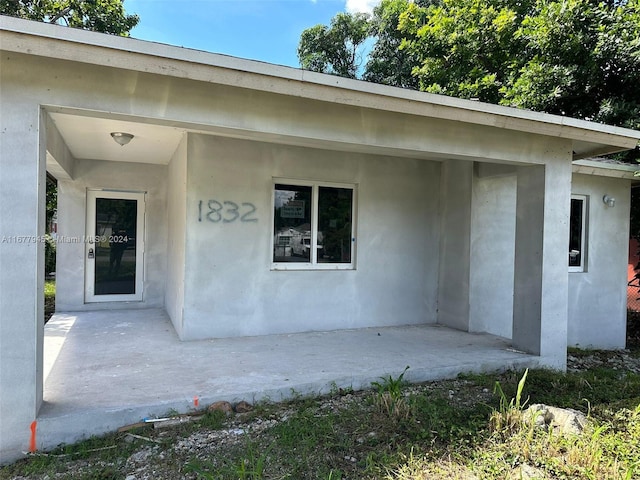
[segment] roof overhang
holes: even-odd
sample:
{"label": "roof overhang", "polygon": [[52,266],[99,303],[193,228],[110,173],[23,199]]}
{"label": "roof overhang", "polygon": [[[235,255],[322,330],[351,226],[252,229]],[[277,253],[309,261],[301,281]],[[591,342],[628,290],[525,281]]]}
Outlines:
{"label": "roof overhang", "polygon": [[584,159],[573,162],[573,172],[581,174],[603,176],[608,177],[621,178],[633,180],[639,180],[634,174],[640,170],[640,166],[601,159]]}
{"label": "roof overhang", "polygon": [[574,160],[603,155],[635,148],[640,140],[640,132],[576,119],[392,87],[211,53],[129,38],[103,34],[4,16],[0,16],[0,49],[10,51],[71,61],[238,87],[338,104],[461,122],[572,140]]}

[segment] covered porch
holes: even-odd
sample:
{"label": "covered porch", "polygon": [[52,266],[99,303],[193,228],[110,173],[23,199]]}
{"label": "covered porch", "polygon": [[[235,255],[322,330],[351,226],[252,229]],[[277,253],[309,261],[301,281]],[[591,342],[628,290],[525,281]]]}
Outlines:
{"label": "covered porch", "polygon": [[492,335],[467,333],[438,325],[386,327],[180,342],[164,309],[144,309],[57,313],[45,326],[44,349],[44,401],[37,418],[37,447],[43,449],[114,430],[147,417],[164,416],[169,411],[187,412],[193,409],[196,396],[201,408],[217,400],[257,402],[263,400],[280,401],[298,395],[325,394],[336,388],[366,389],[383,375],[396,377],[409,365],[405,378],[413,383],[450,377],[466,372],[482,372],[538,366],[540,357],[512,350],[509,340]]}

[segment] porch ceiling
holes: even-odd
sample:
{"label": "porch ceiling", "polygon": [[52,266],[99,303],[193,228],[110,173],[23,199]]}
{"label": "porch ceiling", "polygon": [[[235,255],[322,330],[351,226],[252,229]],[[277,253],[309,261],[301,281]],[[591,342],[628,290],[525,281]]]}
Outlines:
{"label": "porch ceiling", "polygon": [[[459,158],[453,153],[445,155],[409,147],[405,148],[375,144],[358,143],[279,134],[271,132],[195,123],[158,118],[139,117],[112,112],[97,111],[49,105],[44,107],[65,145],[75,160],[96,160],[145,163],[150,164],[168,164],[185,133],[204,134],[328,150],[421,159],[427,158],[432,161]],[[126,132],[135,136],[128,145],[120,146],[111,137],[111,132]],[[51,154],[51,164],[47,166],[48,170],[57,166],[55,155]],[[471,158],[463,157],[467,161]]]}
{"label": "porch ceiling", "polygon": [[[162,119],[151,119],[104,112],[93,112],[63,107],[45,107],[49,115],[71,155],[77,160],[96,160],[168,165],[182,138],[187,133],[196,133],[322,149],[411,158],[425,158],[425,152],[410,148],[402,149],[378,145],[369,145],[310,138],[302,138],[257,131],[243,130],[210,125],[190,124]],[[117,144],[111,137],[111,132],[126,132],[135,136],[130,143],[124,146]],[[455,158],[454,154],[443,157],[434,152],[427,155],[431,161],[438,161],[447,158]],[[48,169],[55,168],[56,163],[54,158]]]}
{"label": "porch ceiling", "polygon": [[[51,112],[50,116],[64,140],[72,155],[77,159],[84,159],[161,164],[168,164],[180,141],[186,129],[155,124],[129,121],[116,118],[101,118],[89,116],[81,116],[55,112]],[[130,143],[124,146],[117,144],[111,137],[110,132],[126,132],[135,136]]]}

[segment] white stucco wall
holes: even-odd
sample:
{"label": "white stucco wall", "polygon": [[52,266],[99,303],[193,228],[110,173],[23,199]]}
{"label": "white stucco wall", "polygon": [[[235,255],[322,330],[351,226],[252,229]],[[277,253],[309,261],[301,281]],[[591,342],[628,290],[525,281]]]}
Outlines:
{"label": "white stucco wall", "polygon": [[[569,308],[568,345],[586,348],[624,348],[626,340],[626,285],[629,233],[630,191],[630,181],[613,178],[573,174],[572,194],[588,195],[587,259],[586,272],[569,272]],[[607,207],[601,199],[606,194],[616,198],[616,207]]]}
{"label": "white stucco wall", "polygon": [[516,204],[516,174],[508,174],[509,166],[496,166],[495,172],[484,173],[485,167],[477,164],[473,187],[473,204],[471,222],[471,259],[470,271],[471,281],[469,330],[475,332],[485,332],[511,339],[513,319],[514,246],[515,238]]}
{"label": "white stucco wall", "polygon": [[0,465],[16,457],[16,453],[28,449],[30,423],[35,419],[43,398],[42,375],[44,296],[44,243],[38,239],[44,235],[45,209],[46,160],[44,118],[39,107],[4,85],[12,82],[15,73],[0,67],[0,201],[0,457]]}
{"label": "white stucco wall", "polygon": [[[588,195],[587,252],[588,258],[585,272],[568,272],[569,289],[568,296],[568,345],[586,348],[624,348],[626,321],[626,263],[628,244],[629,195],[629,180],[589,175],[572,174],[572,194]],[[482,175],[475,179],[472,223],[471,260],[471,291],[470,330],[487,332],[509,338],[512,334],[513,278],[513,245],[515,233],[516,176],[502,175]],[[616,206],[612,208],[605,206],[601,199],[605,193],[616,198]]]}
{"label": "white stucco wall", "polygon": [[187,135],[185,135],[173,156],[168,166],[167,193],[167,218],[168,222],[167,239],[167,271],[165,289],[165,308],[179,336],[182,337],[183,331],[183,312],[185,271],[186,209],[187,169]]}
{"label": "white stucco wall", "polygon": [[58,242],[57,253],[56,311],[92,310],[106,308],[141,308],[164,307],[167,240],[166,189],[167,166],[159,165],[117,162],[78,160],[75,167],[75,177],[73,181],[63,180],[58,183],[58,235],[67,238],[82,238],[86,233],[86,201],[88,189],[106,189],[139,192],[146,192],[144,272],[143,302],[119,302],[85,303],[84,294],[85,243]]}
{"label": "white stucco wall", "polygon": [[470,234],[472,207],[473,162],[456,160],[449,160],[443,163],[440,187],[441,195],[440,199],[441,231],[439,242],[439,258],[438,323],[461,330],[468,331],[469,327],[470,293]]}
{"label": "white stucco wall", "polygon": [[[188,339],[390,325],[435,323],[438,269],[438,199],[440,164],[434,162],[291,147],[190,134],[188,154],[187,233],[185,268],[184,338]],[[271,204],[273,177],[357,184],[356,270],[345,271],[272,271],[270,241],[273,234]],[[198,222],[197,204],[210,199],[254,203],[258,222],[246,223]]]}

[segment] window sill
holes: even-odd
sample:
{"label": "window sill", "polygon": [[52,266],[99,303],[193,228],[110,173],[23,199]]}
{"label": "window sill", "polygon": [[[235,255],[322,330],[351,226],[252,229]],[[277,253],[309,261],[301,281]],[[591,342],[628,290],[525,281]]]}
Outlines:
{"label": "window sill", "polygon": [[586,270],[582,267],[569,267],[568,273],[586,273]]}
{"label": "window sill", "polygon": [[321,264],[299,263],[290,263],[274,263],[270,266],[272,271],[342,271],[356,270],[355,265],[351,264]]}

